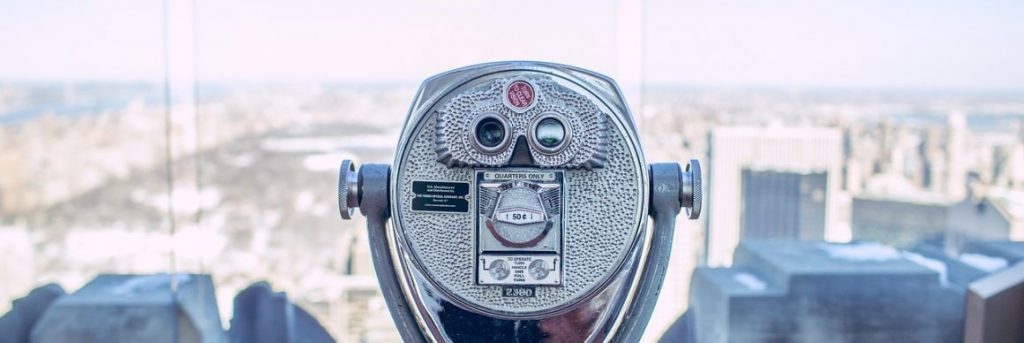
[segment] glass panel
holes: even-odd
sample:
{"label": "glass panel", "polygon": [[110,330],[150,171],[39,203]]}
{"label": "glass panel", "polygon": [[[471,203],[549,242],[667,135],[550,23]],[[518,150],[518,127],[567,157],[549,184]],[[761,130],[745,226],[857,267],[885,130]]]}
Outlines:
{"label": "glass panel", "polygon": [[80,2],[31,1],[0,4],[0,103],[0,313],[6,313],[13,299],[25,296],[32,288],[54,281],[71,293],[100,273],[166,273],[172,269],[166,159],[163,8],[162,1],[100,1]]}
{"label": "glass panel", "polygon": [[[648,157],[655,160],[703,156],[707,199],[704,215],[698,223],[683,223],[658,310],[650,325],[666,327],[684,310],[690,309],[689,332],[702,342],[718,332],[721,340],[809,339],[836,340],[840,337],[885,337],[885,325],[869,328],[867,322],[912,325],[905,318],[915,316],[951,325],[922,326],[902,333],[901,339],[942,340],[928,337],[964,337],[953,331],[964,308],[952,304],[923,308],[923,304],[951,304],[961,301],[967,283],[989,273],[961,265],[963,255],[972,262],[983,240],[1022,240],[1016,227],[1020,217],[1004,210],[1016,202],[1021,184],[1014,181],[1021,154],[1024,87],[1021,60],[1024,25],[1014,17],[1024,14],[1024,6],[1012,2],[964,3],[856,3],[796,1],[767,3],[744,1],[729,4],[651,0],[646,6],[644,61],[645,99],[640,113]],[[911,272],[930,272],[934,282],[919,285],[905,279]],[[725,305],[736,317],[713,317]],[[846,245],[825,244],[865,240],[878,242]],[[981,255],[999,262],[1007,260],[991,252]],[[814,336],[817,329],[829,336]]]}
{"label": "glass panel", "polygon": [[[243,288],[263,280],[316,317],[338,341],[398,341],[373,273],[363,218],[341,222],[336,211],[337,172],[341,159],[391,164],[401,125],[418,84],[431,75],[470,64],[511,59],[551,61],[595,70],[615,78],[631,104],[649,161],[684,161],[698,155],[704,165],[705,207],[700,221],[679,220],[672,261],[646,338],[654,339],[679,327],[684,311],[692,321],[688,334],[701,338],[710,327],[757,336],[758,318],[773,317],[770,327],[799,327],[792,317],[836,336],[858,321],[888,322],[859,306],[890,306],[886,313],[934,319],[935,327],[922,326],[919,337],[959,337],[963,297],[970,283],[1009,269],[1024,258],[1024,79],[1024,5],[1000,0],[983,4],[761,2],[592,1],[583,5],[531,0],[513,2],[407,1],[392,3],[300,0],[120,1],[0,3],[0,274],[0,314],[35,287],[54,281],[71,293],[100,273],[211,273],[225,326],[233,313],[232,300]],[[758,300],[734,306],[750,317],[717,322],[699,314],[725,302],[721,296]],[[784,306],[791,303],[816,304],[817,313]],[[876,280],[829,279],[838,275]],[[939,305],[919,311],[914,303]],[[869,313],[864,319],[842,313]]]}
{"label": "glass panel", "polygon": [[616,2],[600,1],[583,6],[535,1],[508,3],[425,2],[409,1],[396,2],[266,1],[257,3],[233,1],[200,1],[196,10],[199,138],[203,149],[199,154],[202,192],[219,194],[216,205],[203,211],[199,225],[205,242],[219,242],[203,265],[214,275],[222,308],[228,308],[235,293],[257,280],[266,280],[316,317],[338,341],[398,341],[398,337],[378,289],[370,260],[364,218],[341,222],[337,210],[337,176],[340,160],[351,157],[359,163],[392,163],[400,127],[418,84],[431,75],[466,65],[508,59],[550,60],[615,73],[617,55]]}

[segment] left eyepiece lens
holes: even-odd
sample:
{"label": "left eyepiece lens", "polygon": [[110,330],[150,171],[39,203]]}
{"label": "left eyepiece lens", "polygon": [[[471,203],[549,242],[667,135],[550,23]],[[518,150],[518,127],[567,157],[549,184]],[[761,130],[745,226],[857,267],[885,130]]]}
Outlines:
{"label": "left eyepiece lens", "polygon": [[506,129],[503,123],[496,118],[491,117],[487,117],[478,122],[475,129],[477,140],[482,147],[493,148],[498,147],[505,140]]}

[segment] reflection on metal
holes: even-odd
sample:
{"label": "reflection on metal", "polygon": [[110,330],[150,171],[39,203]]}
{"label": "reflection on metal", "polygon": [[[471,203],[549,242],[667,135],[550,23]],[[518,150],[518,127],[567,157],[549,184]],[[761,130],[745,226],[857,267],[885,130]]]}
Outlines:
{"label": "reflection on metal", "polygon": [[[377,276],[397,327],[406,341],[638,341],[655,305],[668,262],[676,217],[682,208],[695,220],[701,213],[700,163],[693,159],[684,169],[675,163],[646,164],[633,120],[615,83],[605,76],[569,66],[535,62],[500,62],[466,67],[432,77],[422,84],[405,124],[393,166],[369,164],[357,169],[348,161],[343,162],[339,183],[339,208],[344,219],[349,219],[357,206],[367,218],[371,248]],[[547,126],[538,134],[538,123],[548,117]],[[499,147],[480,152],[479,146]]]}

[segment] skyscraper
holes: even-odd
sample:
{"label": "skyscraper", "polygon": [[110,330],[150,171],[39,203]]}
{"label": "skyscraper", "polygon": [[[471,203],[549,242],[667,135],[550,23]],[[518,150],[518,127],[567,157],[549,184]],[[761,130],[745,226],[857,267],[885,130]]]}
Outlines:
{"label": "skyscraper", "polygon": [[795,172],[767,171],[744,169],[742,175],[741,239],[758,238],[776,238],[820,240],[824,238],[825,218],[827,198],[828,174],[824,172]]}
{"label": "skyscraper", "polygon": [[968,130],[965,115],[961,112],[953,112],[948,115],[947,120],[947,147],[946,149],[947,157],[945,181],[945,193],[951,198],[958,200],[963,199],[966,193],[966,186],[968,170],[967,161],[967,142]]}
{"label": "skyscraper", "polygon": [[956,205],[955,201],[936,195],[932,196],[909,194],[898,196],[886,196],[871,194],[862,194],[853,198],[851,227],[853,238],[859,240],[868,240],[899,247],[910,247],[924,240],[935,241],[942,241],[945,237],[949,225],[951,209]]}
{"label": "skyscraper", "polygon": [[833,244],[811,242],[747,240],[736,249],[735,265],[730,268],[697,268],[694,273],[690,298],[689,314],[694,320],[693,330],[697,342],[875,342],[898,341],[927,342],[961,342],[963,333],[964,294],[948,286],[943,262],[905,253],[891,247],[875,243]]}
{"label": "skyscraper", "polygon": [[[773,171],[803,175],[822,175],[817,178],[824,178],[824,221],[823,235],[826,240],[845,241],[850,238],[850,231],[836,222],[836,202],[831,200],[841,187],[837,176],[842,172],[843,146],[841,131],[832,128],[734,127],[721,127],[711,130],[710,137],[709,184],[707,188],[709,212],[706,245],[707,263],[712,266],[729,265],[732,259],[732,253],[740,240],[742,233],[744,199],[743,180],[744,170]],[[751,186],[768,189],[776,187],[798,188],[790,191],[799,192],[799,182],[792,182],[787,186],[770,186],[774,182],[784,182],[784,176],[760,173],[748,174]],[[775,210],[766,210],[765,215],[758,215],[757,209],[751,215],[762,219]]]}

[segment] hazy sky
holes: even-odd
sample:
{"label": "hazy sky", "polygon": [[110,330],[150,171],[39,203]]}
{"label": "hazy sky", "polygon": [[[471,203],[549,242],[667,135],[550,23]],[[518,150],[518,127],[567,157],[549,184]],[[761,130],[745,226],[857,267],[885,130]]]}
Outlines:
{"label": "hazy sky", "polygon": [[[643,17],[623,16],[619,10],[641,7],[633,3],[612,1],[560,2],[527,0],[505,1],[372,1],[350,2],[329,0],[196,0],[196,67],[202,80],[297,80],[415,82],[443,70],[478,62],[515,59],[545,60],[578,65],[616,76],[622,69],[624,55],[620,49],[637,49],[639,58],[625,62],[642,65],[643,77],[648,83],[702,86],[725,86],[983,89],[1024,90],[1024,2],[1018,0],[932,1],[874,0],[835,2],[816,0],[746,1],[647,1]],[[159,79],[162,75],[162,0],[0,0],[0,79]]]}

